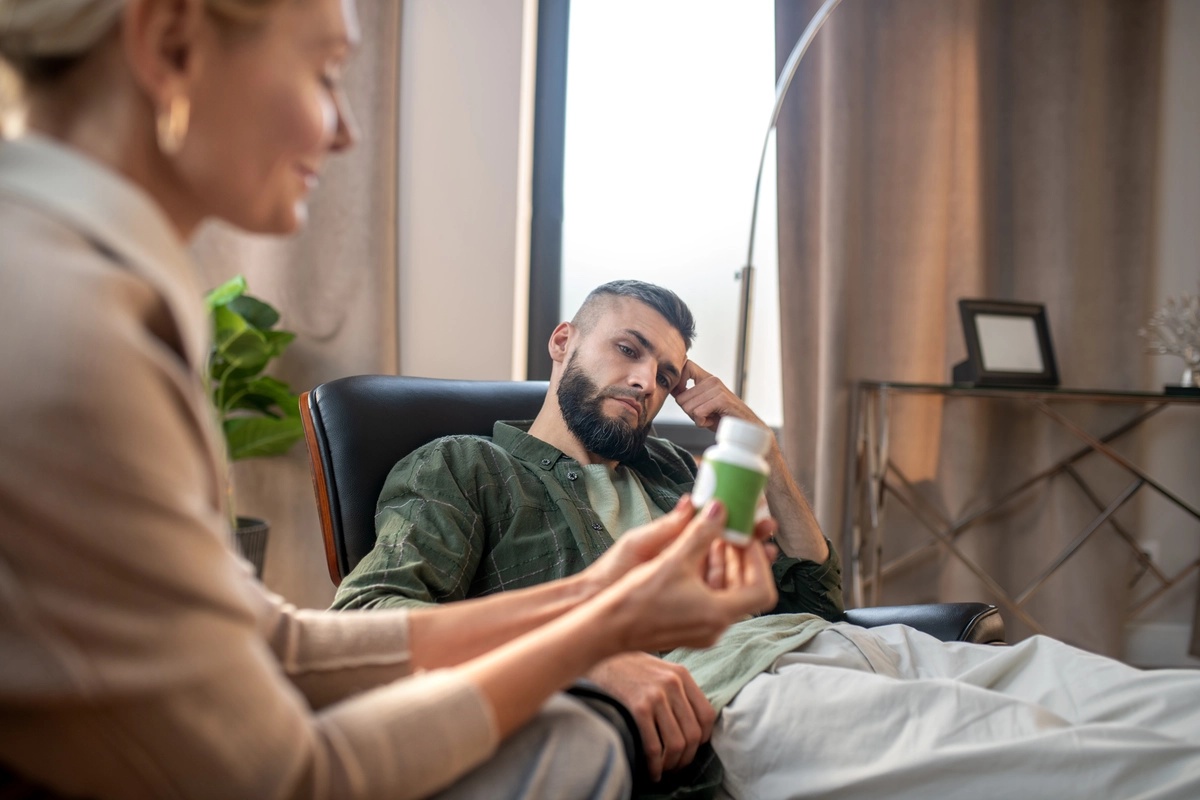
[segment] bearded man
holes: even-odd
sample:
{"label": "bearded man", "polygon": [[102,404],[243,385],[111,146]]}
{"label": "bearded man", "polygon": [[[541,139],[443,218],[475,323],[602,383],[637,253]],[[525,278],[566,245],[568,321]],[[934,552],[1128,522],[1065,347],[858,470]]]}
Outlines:
{"label": "bearded man", "polygon": [[[731,415],[764,425],[720,380],[686,357],[696,332],[693,314],[674,292],[645,282],[624,279],[602,285],[590,293],[572,320],[556,326],[548,345],[553,367],[549,390],[538,416],[531,422],[497,422],[492,437],[450,436],[419,449],[395,467],[382,490],[376,520],[377,546],[340,585],[334,608],[378,608],[453,601],[541,583],[577,573],[603,554],[622,532],[666,514],[691,487],[697,470],[691,455],[671,442],[648,435],[654,419],[670,394],[698,425],[714,430],[721,416]],[[588,677],[625,702],[637,719],[653,778],[693,761],[699,746],[709,738],[716,715],[711,686],[702,691],[688,668],[649,654],[634,653],[605,662]],[[776,443],[768,455],[771,473],[766,493],[781,554],[773,566],[781,600],[775,612],[804,612],[835,620],[843,611],[838,557],[818,527],[806,498],[791,477]],[[814,617],[798,629],[812,632],[820,627]]]}

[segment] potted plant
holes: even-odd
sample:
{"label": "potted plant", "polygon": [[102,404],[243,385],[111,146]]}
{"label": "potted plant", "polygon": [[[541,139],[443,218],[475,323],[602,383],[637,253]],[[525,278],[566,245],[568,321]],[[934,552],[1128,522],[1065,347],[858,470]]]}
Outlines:
{"label": "potted plant", "polygon": [[[213,343],[207,370],[208,387],[224,436],[229,462],[250,458],[283,455],[303,436],[297,396],[285,382],[264,373],[270,363],[282,354],[295,337],[293,332],[276,328],[281,315],[272,306],[248,294],[245,277],[238,276],[206,293],[205,302],[212,321]],[[257,574],[261,575],[269,527],[267,521],[237,515],[232,476],[229,483],[231,522],[239,549],[254,565]]]}

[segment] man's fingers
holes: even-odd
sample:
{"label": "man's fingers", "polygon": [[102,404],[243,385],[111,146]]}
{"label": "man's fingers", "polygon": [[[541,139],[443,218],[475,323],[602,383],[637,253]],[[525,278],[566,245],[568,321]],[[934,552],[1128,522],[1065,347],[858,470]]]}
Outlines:
{"label": "man's fingers", "polygon": [[667,696],[654,705],[654,718],[659,745],[656,759],[656,763],[653,767],[648,763],[648,769],[653,780],[658,781],[664,772],[678,767],[680,757],[686,748],[686,736],[682,729],[671,697]]}
{"label": "man's fingers", "polygon": [[634,711],[634,716],[643,745],[643,749],[646,759],[646,768],[652,780],[656,781],[661,778],[663,761],[663,747],[654,718],[649,714],[639,714]]}
{"label": "man's fingers", "polygon": [[709,373],[701,367],[693,360],[689,360],[685,365],[683,373],[683,381],[690,379],[695,380],[697,383],[705,378],[711,377],[711,373]]}
{"label": "man's fingers", "polygon": [[[700,737],[696,747],[710,740],[716,717],[716,713],[708,699],[690,673],[685,671],[683,685],[694,714],[700,728]],[[685,763],[689,763],[695,755],[693,751],[692,757]]]}
{"label": "man's fingers", "polygon": [[670,694],[667,698],[671,712],[668,725],[669,737],[664,736],[663,772],[677,769],[691,762],[701,742],[702,729],[685,690]]}

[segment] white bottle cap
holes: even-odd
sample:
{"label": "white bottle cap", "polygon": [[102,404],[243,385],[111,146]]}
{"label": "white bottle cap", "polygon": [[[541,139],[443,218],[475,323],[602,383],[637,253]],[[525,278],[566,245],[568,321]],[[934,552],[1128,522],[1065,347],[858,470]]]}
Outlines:
{"label": "white bottle cap", "polygon": [[718,442],[733,444],[746,449],[760,456],[765,455],[771,444],[772,432],[767,428],[734,417],[726,416],[721,418],[717,428],[716,437]]}

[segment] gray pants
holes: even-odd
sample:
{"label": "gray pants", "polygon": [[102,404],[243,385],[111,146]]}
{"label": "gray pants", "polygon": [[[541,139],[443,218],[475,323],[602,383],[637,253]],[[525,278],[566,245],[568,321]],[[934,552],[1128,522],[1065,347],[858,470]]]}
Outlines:
{"label": "gray pants", "polygon": [[864,630],[838,624],[752,680],[721,714],[712,741],[726,769],[725,788],[735,798],[852,798],[1008,800],[1012,798],[1126,798],[1190,800],[1200,797],[1200,670],[1142,671],[1044,637],[1034,637],[1009,648],[941,642],[902,625]]}
{"label": "gray pants", "polygon": [[437,796],[441,800],[501,800],[505,798],[580,800],[616,800],[630,797],[632,779],[623,744],[611,725],[580,702],[564,695],[555,695],[543,708],[536,718],[506,741],[492,758]]}

